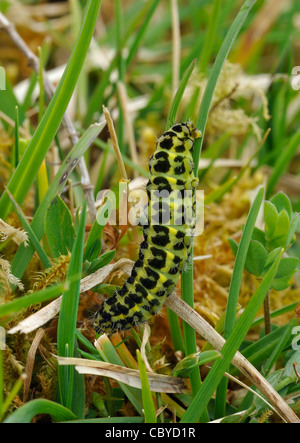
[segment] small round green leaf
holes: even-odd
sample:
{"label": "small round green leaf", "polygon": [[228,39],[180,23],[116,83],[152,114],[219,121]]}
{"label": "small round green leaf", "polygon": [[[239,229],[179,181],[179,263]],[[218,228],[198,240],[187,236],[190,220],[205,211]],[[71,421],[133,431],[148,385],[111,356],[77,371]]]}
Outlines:
{"label": "small round green leaf", "polygon": [[262,275],[265,267],[268,255],[266,250],[264,246],[260,242],[255,240],[251,240],[248,251],[245,264],[245,269],[250,273],[258,277]]}

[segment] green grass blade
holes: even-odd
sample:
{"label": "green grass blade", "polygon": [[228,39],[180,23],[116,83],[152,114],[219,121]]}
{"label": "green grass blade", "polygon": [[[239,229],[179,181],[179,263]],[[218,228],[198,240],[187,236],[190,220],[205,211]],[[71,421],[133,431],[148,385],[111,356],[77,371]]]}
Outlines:
{"label": "green grass blade", "polygon": [[196,396],[187,410],[181,422],[184,423],[196,423],[204,411],[214,392],[228,368],[232,359],[242,343],[258,311],[259,310],[277,272],[278,267],[283,251],[278,251],[278,256],[255,292],[247,306],[242,314],[225,344],[221,350],[222,358],[214,363]]}
{"label": "green grass blade", "polygon": [[137,33],[129,49],[129,52],[126,61],[126,70],[129,67],[137,52],[140,45],[142,39],[148,27],[150,21],[160,1],[161,0],[153,0],[152,4],[150,7],[145,19],[144,20]]}
{"label": "green grass blade", "polygon": [[185,348],[182,334],[178,317],[173,311],[168,308],[167,311],[169,325],[170,333],[171,336],[174,349],[176,351],[180,350],[184,355],[185,353]]}
{"label": "green grass blade", "polygon": [[6,191],[21,222],[24,228],[27,233],[31,243],[38,254],[45,269],[49,268],[53,265],[52,264],[50,260],[35,234],[31,227],[27,221],[21,209],[8,189],[6,189]]}
{"label": "green grass blade", "polygon": [[288,327],[284,334],[282,335],[280,340],[277,345],[273,350],[272,354],[269,357],[266,363],[264,364],[263,371],[264,376],[267,377],[269,374],[273,366],[278,359],[282,351],[286,346],[289,340],[292,335],[293,328],[297,326],[299,322],[299,318],[295,317],[289,322]]}
{"label": "green grass blade", "polygon": [[194,68],[197,61],[198,60],[194,59],[185,73],[183,78],[180,83],[179,87],[176,93],[170,108],[169,114],[167,120],[166,130],[170,128],[175,122],[176,121],[176,117],[181,100],[189,80]]}
{"label": "green grass blade", "polygon": [[36,399],[38,400],[33,400],[25,404],[19,408],[6,419],[3,423],[30,423],[33,418],[37,415],[42,414],[49,414],[55,421],[60,422],[76,419],[76,417],[71,411],[64,407],[58,404],[48,400],[44,399]]}
{"label": "green grass blade", "polygon": [[194,148],[195,175],[197,175],[198,166],[202,148],[204,135],[210,108],[215,90],[221,71],[231,49],[247,17],[252,8],[256,4],[257,0],[246,0],[235,19],[228,32],[224,40],[215,62],[206,88],[201,105],[197,121],[197,128],[202,131],[202,138],[195,141]]}
{"label": "green grass blade", "polygon": [[[105,72],[101,80],[95,90],[91,98],[85,119],[85,124],[89,124],[92,120],[92,116],[97,112],[99,112],[99,103],[103,103],[104,94],[109,83],[112,71],[117,67],[119,57],[119,53],[117,52],[112,61],[109,67]],[[160,0],[150,0],[148,4],[154,3],[151,5],[145,5],[145,11],[149,6],[149,10],[144,21],[143,22],[138,31],[135,38],[129,48],[127,59],[125,61],[125,67],[127,71],[139,48],[140,43],[146,31],[150,21]],[[132,34],[132,23],[126,32],[125,32],[122,43],[123,47],[125,46],[128,40]],[[136,18],[133,19],[135,25],[135,21],[136,23]]]}
{"label": "green grass blade", "polygon": [[[92,38],[101,3],[101,0],[89,0],[86,11],[82,27],[73,51],[62,78],[49,105],[24,154],[8,185],[8,188],[18,203],[22,204],[34,180],[45,157],[52,141],[58,129],[73,93]],[[11,204],[8,196],[5,192],[0,199],[0,217],[5,220],[11,209]]]}
{"label": "green grass blade", "polygon": [[[74,356],[75,346],[75,339],[78,307],[80,292],[80,284],[82,271],[83,253],[85,229],[86,211],[86,205],[83,206],[79,223],[77,236],[73,248],[66,281],[69,282],[69,288],[63,293],[61,306],[58,325],[57,340],[58,356],[70,357]],[[62,404],[69,408],[72,408],[72,401],[74,392],[77,388],[73,385],[75,368],[70,366],[68,367],[59,367],[59,382]]]}
{"label": "green grass blade", "polygon": [[143,406],[145,418],[145,423],[157,423],[156,412],[151,391],[150,388],[145,363],[142,358],[139,350],[137,350],[137,357],[139,368],[141,382],[142,396]]}
{"label": "green grass blade", "polygon": [[205,72],[209,63],[216,35],[217,35],[217,28],[219,21],[220,12],[221,8],[222,0],[214,0],[213,5],[212,13],[209,22],[209,24],[205,39],[204,46],[201,54],[200,63],[200,68],[202,72]]}
{"label": "green grass blade", "polygon": [[[187,323],[183,321],[182,323],[185,351],[186,356],[193,354],[197,352],[196,339],[196,335],[194,329],[190,327]],[[193,279],[193,270],[192,265],[188,272],[191,278],[188,279],[182,278],[181,287],[182,293],[186,302],[192,307],[194,307]],[[192,390],[194,396],[200,388],[201,384],[199,369],[197,367],[191,372],[190,379]]]}
{"label": "green grass blade", "polygon": [[[236,319],[237,306],[243,272],[250,242],[257,218],[264,196],[264,190],[262,187],[257,194],[249,213],[238,249],[229,291],[225,320],[224,338],[227,339],[233,329]],[[226,400],[228,381],[225,377],[217,390],[215,409],[215,418],[219,418],[225,416],[226,408]]]}
{"label": "green grass blade", "polygon": [[100,418],[79,420],[74,420],[69,423],[74,424],[123,424],[127,424],[144,423],[144,421],[143,417],[132,417],[128,416],[130,417],[110,417]]}
{"label": "green grass blade", "polygon": [[59,284],[33,293],[22,297],[17,298],[11,301],[0,306],[0,317],[6,316],[10,314],[15,314],[23,309],[36,304],[45,302],[53,299],[59,297],[66,288],[66,284]]}
{"label": "green grass blade", "polygon": [[16,109],[15,128],[15,136],[14,155],[14,167],[17,168],[19,161],[19,109],[17,105]]}
{"label": "green grass blade", "polygon": [[[287,313],[295,311],[296,308],[298,304],[298,302],[293,302],[295,303],[292,303],[272,311],[270,315],[271,319],[278,317]],[[263,323],[264,323],[264,316],[260,316],[262,317],[258,317],[253,323],[252,326],[253,328]]]}
{"label": "green grass blade", "polygon": [[[272,352],[286,332],[288,325],[285,325],[276,329],[269,334],[265,335],[257,341],[249,345],[242,353],[247,360],[254,366],[258,369],[267,360]],[[230,373],[235,376],[240,373],[235,367],[231,367]],[[292,337],[290,337],[290,342],[292,341]]]}
{"label": "green grass blade", "polygon": [[230,286],[228,299],[226,313],[224,337],[228,338],[235,324],[237,307],[238,300],[243,272],[247,254],[250,242],[257,218],[264,196],[264,188],[260,188],[252,205],[246,222],[238,249],[231,281]]}
{"label": "green grass blade", "polygon": [[[100,354],[104,361],[122,366],[125,366],[123,362],[118,354],[116,350],[108,338],[103,335],[101,338],[101,345],[100,343],[102,349]],[[131,387],[123,383],[118,382],[120,386],[124,393],[140,415],[143,416],[142,405],[142,400],[140,390],[136,388]]]}

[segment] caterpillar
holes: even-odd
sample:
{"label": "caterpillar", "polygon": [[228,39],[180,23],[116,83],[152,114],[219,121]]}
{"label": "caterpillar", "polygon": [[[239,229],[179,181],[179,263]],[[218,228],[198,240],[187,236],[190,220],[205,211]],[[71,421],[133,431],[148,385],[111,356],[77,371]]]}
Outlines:
{"label": "caterpillar", "polygon": [[[106,333],[110,335],[119,330],[127,330],[149,320],[159,312],[165,300],[173,291],[183,270],[190,257],[192,238],[192,234],[187,235],[187,231],[194,228],[195,212],[195,192],[198,182],[194,174],[194,166],[192,155],[194,140],[201,137],[201,133],[189,122],[174,125],[158,139],[156,149],[149,163],[150,179],[146,187],[151,209],[151,217],[143,227],[144,240],[141,244],[139,250],[139,257],[134,265],[130,276],[121,288],[112,296],[104,301],[94,320],[94,328],[99,333]],[[191,193],[192,198],[191,211],[188,210],[185,198],[187,192]],[[173,198],[166,203],[166,196],[171,194]]]}

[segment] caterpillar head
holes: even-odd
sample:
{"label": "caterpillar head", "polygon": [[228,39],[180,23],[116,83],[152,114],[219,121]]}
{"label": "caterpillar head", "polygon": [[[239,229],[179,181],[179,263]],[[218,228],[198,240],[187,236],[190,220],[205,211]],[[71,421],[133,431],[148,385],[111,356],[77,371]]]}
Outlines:
{"label": "caterpillar head", "polygon": [[194,126],[192,122],[189,121],[185,124],[189,131],[191,136],[194,140],[202,137],[202,132],[196,128]]}

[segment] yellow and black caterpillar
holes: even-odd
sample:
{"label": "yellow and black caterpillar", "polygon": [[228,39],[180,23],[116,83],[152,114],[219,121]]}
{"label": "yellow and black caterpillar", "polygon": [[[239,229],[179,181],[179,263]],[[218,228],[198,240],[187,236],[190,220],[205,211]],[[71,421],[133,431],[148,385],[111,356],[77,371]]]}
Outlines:
{"label": "yellow and black caterpillar", "polygon": [[[147,185],[147,192],[150,200],[151,212],[151,217],[143,228],[144,241],[140,244],[139,257],[133,268],[131,275],[120,290],[103,302],[100,310],[96,313],[94,327],[98,333],[104,333],[111,334],[119,330],[127,330],[148,320],[160,310],[167,296],[171,294],[190,256],[192,238],[190,230],[194,228],[195,218],[195,191],[198,181],[195,176],[192,155],[194,139],[201,137],[201,132],[193,127],[192,123],[188,122],[174,125],[158,139],[156,150],[150,160],[149,167],[151,177]],[[189,191],[193,201],[188,212],[186,195]],[[171,194],[173,198],[166,203],[166,196]]]}

